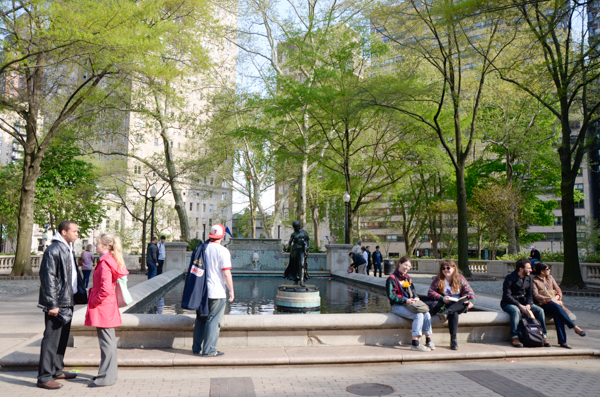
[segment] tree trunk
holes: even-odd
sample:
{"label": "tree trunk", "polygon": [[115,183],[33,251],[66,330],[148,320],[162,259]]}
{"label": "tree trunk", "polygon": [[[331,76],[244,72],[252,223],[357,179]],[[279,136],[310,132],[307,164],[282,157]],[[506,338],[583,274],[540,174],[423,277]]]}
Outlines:
{"label": "tree trunk", "polygon": [[455,167],[456,171],[457,199],[458,232],[458,238],[457,242],[458,248],[458,266],[465,276],[470,276],[471,272],[469,268],[468,253],[468,232],[467,209],[467,201],[465,179],[465,166],[464,162],[459,162],[457,167]]}
{"label": "tree trunk", "polygon": [[563,160],[563,156],[561,156],[561,167],[562,171],[561,190],[561,198],[562,196],[561,206],[563,221],[562,225],[564,245],[564,264],[563,277],[561,282],[561,286],[566,287],[586,287],[582,277],[580,269],[577,245],[577,227],[575,215],[574,196],[574,187],[576,172],[571,172],[571,166],[570,155],[567,163]]}
{"label": "tree trunk", "polygon": [[313,223],[314,233],[314,243],[310,245],[314,245],[317,250],[320,248],[320,233],[319,229],[320,223],[318,219],[319,215],[318,209],[316,206],[311,208],[312,219]]}
{"label": "tree trunk", "polygon": [[300,173],[298,180],[297,214],[297,220],[300,222],[301,228],[304,228],[306,224],[306,194],[308,174],[308,156],[304,154],[302,161]]}
{"label": "tree trunk", "polygon": [[11,275],[15,276],[32,275],[31,258],[31,248],[34,222],[33,218],[35,195],[36,182],[40,175],[39,161],[28,161],[33,155],[28,153],[23,168],[23,176],[20,201],[19,206],[17,244],[16,254],[12,270]]}
{"label": "tree trunk", "polygon": [[507,231],[508,253],[511,254],[518,254],[517,245],[517,241],[515,233],[515,227],[514,212],[507,218],[506,223]]}
{"label": "tree trunk", "polygon": [[140,270],[143,272],[147,271],[146,270],[146,245],[147,239],[146,241],[147,223],[147,219],[146,215],[147,203],[147,199],[146,202],[144,212],[145,219],[142,223],[142,246]]}

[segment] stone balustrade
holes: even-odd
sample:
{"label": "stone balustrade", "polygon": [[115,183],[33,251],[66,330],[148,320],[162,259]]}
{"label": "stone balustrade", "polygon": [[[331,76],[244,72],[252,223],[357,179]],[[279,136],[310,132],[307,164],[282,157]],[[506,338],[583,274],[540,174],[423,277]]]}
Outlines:
{"label": "stone balustrade", "polygon": [[[0,255],[0,275],[7,275],[11,273],[12,269],[14,263],[15,255]],[[140,264],[141,255],[124,255],[124,259],[126,266],[128,270],[139,270]],[[43,255],[42,253],[38,255],[32,255],[31,257],[32,269],[34,274],[39,273],[39,270]],[[97,254],[94,258],[94,265],[96,265],[98,261],[98,257]],[[77,260],[79,261],[81,255],[77,255]]]}

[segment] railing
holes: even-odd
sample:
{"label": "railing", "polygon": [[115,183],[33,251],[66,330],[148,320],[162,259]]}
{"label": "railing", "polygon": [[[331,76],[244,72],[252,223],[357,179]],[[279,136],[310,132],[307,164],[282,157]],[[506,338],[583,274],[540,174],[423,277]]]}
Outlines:
{"label": "railing", "polygon": [[[15,255],[0,255],[0,275],[6,275],[11,273],[12,269],[14,263]],[[127,269],[132,270],[136,270],[140,268],[140,263],[141,255],[124,255],[124,260],[126,264]],[[40,267],[43,255],[42,254],[38,255],[32,255],[31,258],[32,270],[34,274],[39,272]],[[95,255],[93,261],[94,266],[98,263],[98,256]],[[77,256],[77,262],[80,258],[80,255]]]}
{"label": "railing", "polygon": [[[473,275],[484,275],[492,277],[503,278],[508,274],[515,270],[515,261],[475,260],[469,260],[469,268]],[[439,259],[419,259],[415,258],[412,262],[412,267],[411,272],[418,273],[424,273],[437,274],[439,269],[439,263],[443,260]],[[595,285],[600,285],[600,263],[581,263],[580,265],[583,279],[586,284]],[[564,266],[562,262],[543,262],[550,267],[554,278],[560,283],[563,275]]]}

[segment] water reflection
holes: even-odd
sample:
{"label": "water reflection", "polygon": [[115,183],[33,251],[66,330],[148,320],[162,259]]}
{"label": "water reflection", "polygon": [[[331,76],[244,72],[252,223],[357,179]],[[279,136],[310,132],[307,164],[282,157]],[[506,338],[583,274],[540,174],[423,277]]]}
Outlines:
{"label": "water reflection", "polygon": [[[321,313],[375,313],[390,312],[389,300],[381,293],[372,291],[324,277],[325,278],[311,278],[308,284],[316,285],[320,292],[321,300]],[[267,277],[263,276],[243,277],[234,277],[235,301],[227,304],[225,313],[233,315],[274,315],[276,310],[275,299],[277,288],[285,282],[281,277]],[[184,284],[183,281],[177,284],[162,297],[146,306],[140,313],[175,314],[196,313],[180,307]]]}

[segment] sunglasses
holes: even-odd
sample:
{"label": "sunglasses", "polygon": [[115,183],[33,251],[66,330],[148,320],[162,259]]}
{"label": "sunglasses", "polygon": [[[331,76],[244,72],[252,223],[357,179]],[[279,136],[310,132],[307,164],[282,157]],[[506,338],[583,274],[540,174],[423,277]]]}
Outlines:
{"label": "sunglasses", "polygon": [[448,266],[444,266],[446,267],[442,267],[442,270],[449,270],[453,268],[454,267]]}

